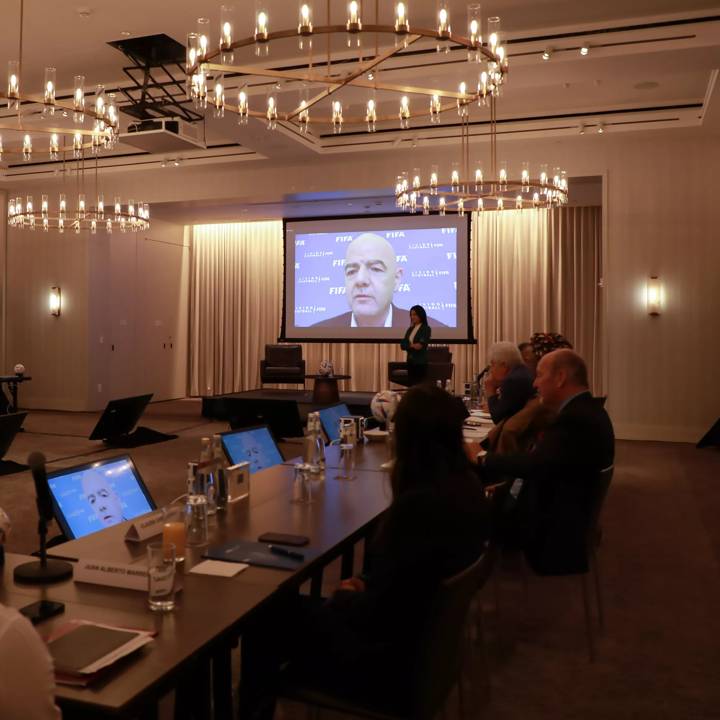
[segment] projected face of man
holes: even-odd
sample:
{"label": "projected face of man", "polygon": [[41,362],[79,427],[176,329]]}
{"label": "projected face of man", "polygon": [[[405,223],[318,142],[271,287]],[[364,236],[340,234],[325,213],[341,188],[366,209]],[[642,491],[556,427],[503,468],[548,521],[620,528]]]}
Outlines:
{"label": "projected face of man", "polygon": [[112,487],[108,479],[100,470],[89,470],[84,475],[82,481],[83,492],[88,502],[103,525],[110,526],[123,521],[122,503]]}
{"label": "projected face of man", "polygon": [[368,233],[364,233],[351,242],[347,249],[344,271],[347,298],[358,326],[373,327],[380,327],[384,326],[391,305],[393,294],[399,285],[402,275],[402,269],[397,267],[395,252],[390,243],[379,235]]}

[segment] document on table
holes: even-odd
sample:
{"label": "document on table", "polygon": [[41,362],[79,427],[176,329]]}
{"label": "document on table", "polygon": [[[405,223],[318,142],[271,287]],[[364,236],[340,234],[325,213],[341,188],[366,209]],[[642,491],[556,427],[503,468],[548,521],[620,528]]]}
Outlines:
{"label": "document on table", "polygon": [[206,560],[194,566],[190,571],[190,573],[219,576],[224,577],[231,577],[238,574],[250,566],[244,563],[231,563],[213,560]]}

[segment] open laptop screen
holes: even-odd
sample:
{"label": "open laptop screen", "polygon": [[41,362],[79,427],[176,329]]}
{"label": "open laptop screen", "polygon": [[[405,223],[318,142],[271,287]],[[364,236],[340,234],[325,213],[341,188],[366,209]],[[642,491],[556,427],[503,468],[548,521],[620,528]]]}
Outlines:
{"label": "open laptop screen", "polygon": [[70,539],[78,538],[154,510],[156,506],[129,456],[124,455],[60,470],[48,474],[48,482],[53,502],[56,519],[66,537]]}
{"label": "open laptop screen", "polygon": [[250,463],[250,474],[260,470],[283,463],[283,458],[267,426],[258,426],[234,431],[221,434],[223,447],[229,459],[233,465],[246,461]]}
{"label": "open laptop screen", "polygon": [[336,441],[340,439],[339,424],[340,417],[349,417],[351,414],[348,408],[344,403],[329,407],[319,410],[321,425],[330,442]]}

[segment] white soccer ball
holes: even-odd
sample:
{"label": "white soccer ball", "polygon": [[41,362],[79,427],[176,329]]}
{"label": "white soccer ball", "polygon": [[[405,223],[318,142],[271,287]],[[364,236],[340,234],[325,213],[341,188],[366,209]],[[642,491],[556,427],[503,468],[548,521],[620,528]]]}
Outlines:
{"label": "white soccer ball", "polygon": [[0,545],[4,544],[7,540],[9,536],[11,527],[11,523],[9,517],[5,511],[0,507]]}
{"label": "white soccer ball", "polygon": [[25,370],[25,366],[21,363],[19,363],[14,366],[14,371],[16,375],[20,375],[24,374]]}
{"label": "white soccer ball", "polygon": [[320,362],[318,374],[325,376],[330,376],[334,374],[334,367],[332,361],[328,360],[324,360]]}
{"label": "white soccer ball", "polygon": [[390,390],[384,390],[376,394],[372,399],[370,407],[373,415],[379,422],[384,423],[393,419],[399,399],[398,394]]}

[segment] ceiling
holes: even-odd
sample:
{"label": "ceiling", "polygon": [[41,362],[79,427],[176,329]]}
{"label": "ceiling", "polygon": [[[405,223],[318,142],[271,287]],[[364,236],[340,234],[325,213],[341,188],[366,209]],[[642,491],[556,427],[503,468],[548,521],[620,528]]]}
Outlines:
{"label": "ceiling", "polygon": [[[606,0],[602,3],[571,0],[500,0],[482,3],[484,15],[499,14],[510,61],[510,74],[498,107],[498,134],[502,141],[597,132],[600,123],[610,132],[651,132],[660,129],[700,126],[713,93],[720,63],[720,2],[716,0]],[[85,73],[86,89],[101,81],[109,91],[128,86],[128,59],[108,42],[163,33],[184,45],[186,33],[195,29],[198,15],[210,17],[212,29],[219,24],[219,5],[176,0],[172,4],[132,0],[119,3],[24,0],[23,84],[32,91],[39,91],[45,64],[57,67],[59,96],[72,90],[72,75]],[[311,133],[303,138],[293,124],[279,123],[277,131],[268,131],[260,120],[239,126],[233,113],[218,121],[208,109],[205,120],[188,129],[198,136],[201,144],[182,144],[176,149],[152,151],[138,147],[131,137],[125,138],[110,155],[98,158],[98,169],[108,164],[115,172],[177,164],[209,166],[240,162],[281,163],[312,163],[318,156],[362,152],[388,153],[400,145],[424,147],[456,143],[460,133],[456,112],[445,113],[439,126],[429,125],[425,97],[411,96],[411,128],[401,131],[396,121],[380,124],[376,133],[368,134],[363,126],[346,126],[335,136],[326,121],[330,103],[313,108]],[[382,67],[383,81],[455,89],[462,78],[474,87],[479,66],[467,62],[465,49],[437,54],[434,41],[420,41]],[[280,110],[296,106],[304,90],[300,83],[282,81],[278,87],[258,76],[227,78],[226,97],[247,84],[251,106],[261,110],[270,89],[277,94]],[[57,166],[38,153],[29,164],[7,154],[0,165],[1,181],[13,184],[56,174]],[[17,55],[20,0],[6,0],[0,34],[0,68]],[[271,30],[297,26],[297,3],[286,0],[266,0]],[[266,63],[281,69],[297,65],[297,40],[272,42]],[[434,26],[435,0],[408,0],[410,26]],[[363,114],[369,90],[352,87],[340,91],[345,116]],[[469,132],[478,139],[488,137],[488,110],[472,107]],[[360,50],[346,50],[344,33],[337,38],[337,53],[348,61],[333,65],[331,73],[344,72],[355,66]],[[251,35],[253,27],[252,3],[237,2],[238,36]],[[452,2],[451,13],[456,30],[465,24],[465,2]],[[380,112],[394,112],[398,97],[377,93]],[[331,0],[331,21],[343,22],[346,2]],[[393,2],[379,0],[380,22],[391,23]],[[259,61],[251,50],[236,52],[236,60],[248,66]],[[323,25],[325,3],[315,2],[313,22]],[[324,58],[324,39],[315,38],[315,64]],[[366,38],[361,52],[367,59],[374,54],[374,39]],[[4,128],[0,133],[6,148],[20,139]],[[376,207],[388,199],[365,196],[357,201]],[[364,18],[372,20],[375,3],[365,2]],[[6,107],[1,108],[0,123],[13,120]],[[27,127],[43,122],[37,114],[26,118]],[[379,40],[379,51],[395,41],[392,36]],[[323,202],[355,202],[344,198],[323,198]],[[590,46],[587,57],[578,52],[583,44]],[[123,114],[123,130],[134,119]],[[541,59],[545,49],[550,50],[550,60]],[[181,71],[175,68],[176,79],[184,81]]]}

